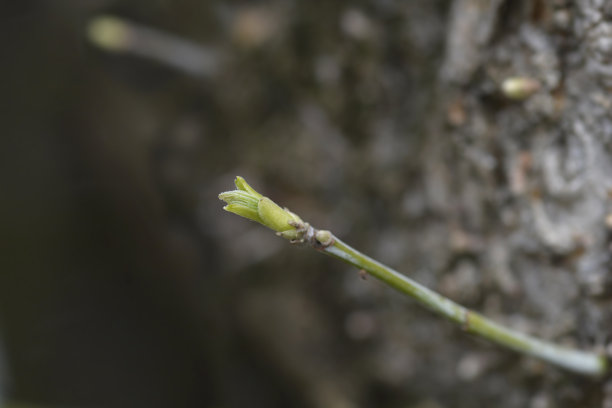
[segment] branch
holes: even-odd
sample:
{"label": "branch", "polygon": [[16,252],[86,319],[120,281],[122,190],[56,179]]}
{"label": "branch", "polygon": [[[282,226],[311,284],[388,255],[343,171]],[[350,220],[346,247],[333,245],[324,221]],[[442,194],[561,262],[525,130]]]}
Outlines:
{"label": "branch", "polygon": [[263,196],[250,187],[243,178],[237,177],[235,182],[237,190],[222,193],[218,197],[227,203],[224,209],[257,222],[275,231],[277,235],[287,239],[291,242],[308,245],[326,254],[344,261],[363,270],[397,290],[413,298],[428,309],[458,324],[466,331],[523,354],[532,356],[580,374],[592,376],[602,376],[608,372],[608,361],[605,356],[592,352],[588,352],[560,346],[522,333],[501,325],[450,300],[354,249],[337,238],[329,231],[315,229],[298,216],[287,209],[280,207],[268,198]]}

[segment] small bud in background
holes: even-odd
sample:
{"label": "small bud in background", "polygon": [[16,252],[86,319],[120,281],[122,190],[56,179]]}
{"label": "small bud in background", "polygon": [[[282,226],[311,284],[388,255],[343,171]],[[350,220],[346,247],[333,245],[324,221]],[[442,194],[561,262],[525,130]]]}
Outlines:
{"label": "small bud in background", "polygon": [[523,100],[529,97],[538,91],[541,86],[540,82],[535,79],[527,77],[511,77],[504,80],[501,85],[501,90],[504,96],[510,99],[517,100]]}
{"label": "small bud in background", "polygon": [[605,224],[608,229],[612,230],[612,213],[609,213],[605,218]]}
{"label": "small bud in background", "polygon": [[232,39],[236,45],[244,49],[255,49],[265,44],[269,39],[273,38],[279,34],[282,27],[282,17],[273,12],[267,8],[261,7],[246,6],[237,10],[231,22],[230,30]]}
{"label": "small bud in background", "polygon": [[123,51],[129,49],[131,40],[130,29],[126,23],[120,19],[108,16],[100,16],[91,21],[87,29],[89,39],[92,43],[105,50],[113,52]]}

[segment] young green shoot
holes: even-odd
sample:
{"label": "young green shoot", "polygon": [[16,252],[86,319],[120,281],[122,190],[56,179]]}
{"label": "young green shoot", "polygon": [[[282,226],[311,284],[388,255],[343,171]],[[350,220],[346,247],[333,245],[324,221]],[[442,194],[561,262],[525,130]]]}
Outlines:
{"label": "young green shoot", "polygon": [[310,246],[323,253],[342,260],[371,275],[397,290],[411,297],[430,310],[456,323],[466,331],[518,352],[538,358],[576,373],[596,377],[600,377],[606,374],[609,368],[608,359],[603,355],[593,352],[583,351],[554,344],[511,329],[495,322],[476,312],[472,311],[433,291],[392,269],[365,255],[341,241],[329,231],[316,229],[286,208],[282,208],[250,187],[242,177],[237,177],[235,181],[237,190],[220,193],[219,198],[227,203],[225,210],[257,222],[275,231],[277,235],[287,239],[292,243],[300,243]]}

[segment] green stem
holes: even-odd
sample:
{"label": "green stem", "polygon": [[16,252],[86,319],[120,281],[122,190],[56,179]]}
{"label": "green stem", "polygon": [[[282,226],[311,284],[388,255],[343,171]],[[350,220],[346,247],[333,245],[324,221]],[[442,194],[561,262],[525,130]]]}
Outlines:
{"label": "green stem", "polygon": [[287,209],[283,209],[268,198],[263,196],[250,187],[243,178],[237,176],[235,183],[237,190],[220,193],[219,198],[227,203],[225,210],[257,222],[275,231],[278,235],[295,243],[306,244],[329,255],[340,259],[358,268],[363,270],[401,292],[410,296],[431,310],[460,325],[464,330],[524,354],[533,356],[581,374],[595,376],[602,376],[608,372],[608,361],[605,356],[559,346],[524,334],[502,326],[475,312],[471,311],[423,286],[418,283],[352,248],[325,230],[317,230]]}
{"label": "green stem", "polygon": [[524,334],[505,327],[440,295],[392,269],[361,253],[335,237],[332,245],[319,249],[328,255],[338,258],[366,272],[399,291],[410,296],[431,310],[458,324],[469,333],[473,333],[516,351],[536,357],[577,373],[594,376],[602,376],[608,371],[608,362],[605,357],[594,353],[581,351],[556,345]]}

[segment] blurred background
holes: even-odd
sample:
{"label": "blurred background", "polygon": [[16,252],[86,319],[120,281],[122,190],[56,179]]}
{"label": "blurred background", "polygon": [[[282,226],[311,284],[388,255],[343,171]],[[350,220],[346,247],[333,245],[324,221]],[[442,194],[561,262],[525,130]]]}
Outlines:
{"label": "blurred background", "polygon": [[607,2],[588,0],[399,0],[311,1],[24,0],[0,2],[0,83],[2,88],[0,151],[0,407],[326,407],[427,408],[450,407],[612,407],[612,382],[582,378],[476,340],[375,281],[360,279],[356,270],[311,251],[293,247],[258,225],[223,212],[217,193],[231,189],[236,175],[318,227],[330,229],[345,241],[436,290],[499,321],[559,343],[604,351],[611,337],[612,121],[612,7]]}

